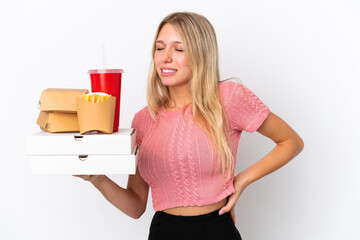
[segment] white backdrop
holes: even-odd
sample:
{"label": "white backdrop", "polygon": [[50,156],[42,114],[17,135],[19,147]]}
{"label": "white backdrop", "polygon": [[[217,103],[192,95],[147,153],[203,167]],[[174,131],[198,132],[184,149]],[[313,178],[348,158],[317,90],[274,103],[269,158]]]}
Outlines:
{"label": "white backdrop", "polygon": [[[267,104],[271,110],[290,124],[305,141],[305,149],[298,157],[276,172],[250,185],[240,198],[236,207],[237,226],[244,240],[360,239],[358,228],[360,220],[360,186],[358,145],[359,141],[359,121],[360,33],[360,3],[356,0],[314,0],[292,1],[283,0],[225,1],[110,1],[24,1],[0,0],[0,65],[1,107],[0,212],[0,239],[8,240],[17,239],[105,239],[147,239],[150,222],[154,213],[150,195],[147,210],[139,220],[131,219],[109,204],[91,184],[70,176],[31,176],[25,149],[25,136],[40,130],[35,123],[38,113],[36,105],[42,91],[47,87],[91,88],[87,69],[102,68],[101,42],[106,44],[108,68],[124,68],[120,127],[130,127],[132,116],[146,104],[145,89],[153,39],[157,25],[170,12],[187,10],[204,14],[213,24],[218,36],[222,78],[237,76]],[[258,160],[274,147],[274,143],[257,133],[244,133],[239,145],[237,173]],[[127,175],[109,176],[122,186],[126,187]]]}

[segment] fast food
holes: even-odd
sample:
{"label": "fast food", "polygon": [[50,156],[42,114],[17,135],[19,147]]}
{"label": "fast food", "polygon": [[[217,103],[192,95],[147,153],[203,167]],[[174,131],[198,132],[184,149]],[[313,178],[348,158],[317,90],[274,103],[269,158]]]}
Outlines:
{"label": "fast food", "polygon": [[89,93],[89,94],[82,96],[81,99],[85,100],[85,101],[93,103],[97,103],[102,102],[109,98],[111,95],[104,93]]}

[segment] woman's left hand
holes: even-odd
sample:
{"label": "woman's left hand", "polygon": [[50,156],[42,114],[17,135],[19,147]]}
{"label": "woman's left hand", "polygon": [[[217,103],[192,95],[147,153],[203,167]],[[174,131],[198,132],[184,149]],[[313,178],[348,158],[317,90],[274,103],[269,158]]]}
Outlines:
{"label": "woman's left hand", "polygon": [[235,191],[231,196],[230,194],[228,201],[226,205],[220,209],[219,213],[220,215],[226,213],[226,212],[230,212],[232,218],[235,225],[236,220],[235,215],[235,206],[239,197],[246,187],[248,185],[242,180],[244,179],[240,176],[242,175],[240,174],[236,176],[235,176],[233,180]]}

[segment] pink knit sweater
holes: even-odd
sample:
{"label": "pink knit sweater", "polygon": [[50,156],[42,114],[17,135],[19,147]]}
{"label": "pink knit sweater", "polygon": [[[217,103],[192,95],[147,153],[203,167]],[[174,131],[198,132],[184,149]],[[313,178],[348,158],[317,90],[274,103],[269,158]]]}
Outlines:
{"label": "pink knit sweater", "polygon": [[[196,125],[192,124],[191,107],[187,107],[182,116],[182,109],[170,112],[162,108],[157,117],[157,124],[150,117],[147,107],[136,113],[132,123],[132,128],[136,128],[137,134],[136,142],[139,147],[138,158],[138,168],[141,176],[151,189],[154,210],[159,211],[170,208],[182,206],[200,206],[215,203],[234,193],[233,177],[227,182],[223,182],[221,167],[216,170],[217,158],[211,160],[211,145],[207,134]],[[224,106],[229,125],[230,147],[236,162],[238,144],[242,130],[250,132],[256,131],[267,117],[270,111],[257,96],[242,84],[226,81],[219,84],[220,96]]]}

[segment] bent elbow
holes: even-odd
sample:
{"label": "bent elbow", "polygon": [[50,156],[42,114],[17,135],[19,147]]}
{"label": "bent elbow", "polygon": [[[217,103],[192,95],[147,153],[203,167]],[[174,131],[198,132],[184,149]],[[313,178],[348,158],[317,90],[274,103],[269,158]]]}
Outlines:
{"label": "bent elbow", "polygon": [[146,209],[146,205],[144,208],[140,209],[138,209],[138,210],[135,214],[131,216],[133,219],[139,219],[144,213]]}
{"label": "bent elbow", "polygon": [[296,140],[297,144],[296,143],[297,147],[297,151],[298,149],[297,154],[299,154],[304,148],[304,142],[301,137],[298,137],[297,142]]}
{"label": "bent elbow", "polygon": [[132,216],[132,218],[138,220],[136,219],[140,219],[140,217],[144,214],[142,213]]}

